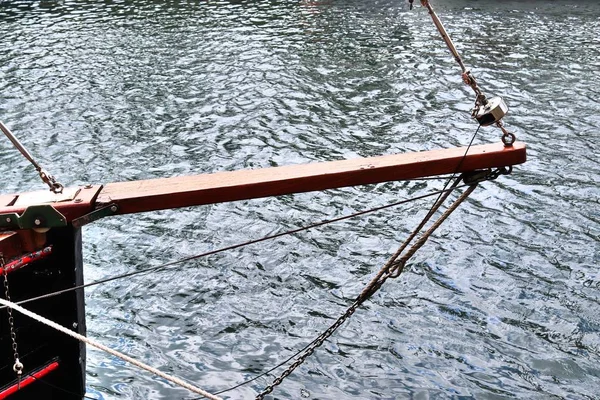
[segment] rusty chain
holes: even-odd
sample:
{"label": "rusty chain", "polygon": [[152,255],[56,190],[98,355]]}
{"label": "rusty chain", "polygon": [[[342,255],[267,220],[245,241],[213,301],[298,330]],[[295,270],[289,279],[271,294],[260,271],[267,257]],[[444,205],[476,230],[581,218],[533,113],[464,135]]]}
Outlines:
{"label": "rusty chain", "polygon": [[300,354],[295,361],[256,396],[256,400],[262,400],[280,384],[319,347],[351,316],[355,313],[356,309],[373,295],[390,278],[394,279],[400,276],[407,262],[426,242],[429,238],[439,227],[473,191],[482,180],[494,180],[501,174],[511,173],[505,168],[501,168],[495,171],[484,171],[485,175],[478,179],[473,181],[470,185],[421,236],[402,257],[398,258],[422,229],[427,222],[447,198],[450,192],[456,189],[459,183],[464,180],[465,174],[456,179],[449,191],[437,201],[419,225],[403,243],[398,250],[381,269],[373,280],[369,282],[360,294],[341,316],[328,328],[309,344]]}
{"label": "rusty chain", "polygon": [[[19,359],[19,355],[17,346],[16,333],[14,326],[14,318],[12,312],[12,308],[7,307],[8,318],[10,333],[12,344],[12,348],[15,361],[13,367],[13,371],[17,374],[18,384],[20,389],[20,383],[23,370],[23,365]],[[5,297],[6,301],[11,301],[9,289],[8,276],[8,272],[5,268],[5,262],[4,258],[2,254],[0,254],[0,268],[2,271],[4,279]]]}

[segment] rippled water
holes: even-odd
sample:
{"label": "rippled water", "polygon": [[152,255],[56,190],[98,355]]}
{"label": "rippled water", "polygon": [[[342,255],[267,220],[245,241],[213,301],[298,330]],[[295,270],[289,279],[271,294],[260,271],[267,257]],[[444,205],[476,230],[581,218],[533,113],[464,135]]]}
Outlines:
{"label": "rippled water", "polygon": [[[400,0],[98,2],[65,0],[61,1],[0,1],[0,115],[42,164],[68,186],[396,153],[467,144],[476,127],[467,115],[474,98],[422,7],[410,12]],[[274,393],[277,398],[478,398],[549,398],[594,399],[600,392],[600,187],[600,5],[594,1],[449,1],[433,3],[486,93],[503,95],[512,109],[505,122],[529,147],[529,161],[510,176],[483,185],[415,257],[405,273],[387,285]],[[86,295],[89,336],[214,392],[225,389],[277,364],[312,339],[339,315],[423,215],[425,202],[234,251],[162,272],[91,288]],[[417,184],[394,183],[114,218],[86,227],[83,234],[87,282],[393,201],[442,186],[442,181]],[[88,396],[105,399],[191,399],[190,394],[95,350],[88,351]],[[2,193],[42,188],[29,164],[4,140],[0,140]],[[271,380],[265,378],[226,394],[232,399],[251,398]],[[498,141],[497,130],[482,129],[476,143]]]}

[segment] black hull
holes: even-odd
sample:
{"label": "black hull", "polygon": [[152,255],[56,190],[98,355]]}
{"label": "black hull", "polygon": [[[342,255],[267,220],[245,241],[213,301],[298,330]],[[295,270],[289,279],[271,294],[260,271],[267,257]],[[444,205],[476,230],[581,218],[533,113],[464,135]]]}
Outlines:
{"label": "black hull", "polygon": [[[56,359],[60,362],[58,368],[30,384],[8,397],[10,400],[53,399],[82,399],[85,392],[85,345],[17,312],[13,312],[20,360],[24,366],[24,376]],[[16,302],[59,290],[73,287],[83,283],[83,271],[81,237],[81,229],[70,226],[62,228],[53,228],[48,233],[48,244],[53,245],[53,252],[49,257],[31,264],[8,275],[11,300]],[[76,332],[86,335],[84,290],[79,290],[28,303],[24,307]],[[14,383],[15,374],[12,368],[14,361],[7,312],[3,309],[0,313],[0,388],[6,387]]]}

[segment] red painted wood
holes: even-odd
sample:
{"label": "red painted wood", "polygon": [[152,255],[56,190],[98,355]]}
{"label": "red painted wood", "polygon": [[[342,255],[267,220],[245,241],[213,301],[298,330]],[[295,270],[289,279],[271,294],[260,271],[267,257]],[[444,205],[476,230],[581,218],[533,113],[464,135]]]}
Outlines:
{"label": "red painted wood", "polygon": [[19,386],[21,390],[22,389],[27,386],[39,379],[43,378],[45,376],[49,373],[58,368],[59,365],[58,362],[53,362],[34,373],[24,375],[24,376],[21,380],[20,384],[16,383],[16,382],[10,386],[0,391],[0,400],[6,399],[11,395],[19,391]]}
{"label": "red painted wood", "polygon": [[22,268],[36,261],[46,258],[52,254],[52,246],[48,246],[41,250],[33,252],[23,255],[17,259],[12,261],[5,264],[4,268],[0,268],[0,271],[10,273]]}
{"label": "red painted wood", "polygon": [[228,172],[181,177],[125,182],[107,184],[101,191],[96,204],[116,203],[119,207],[119,214],[133,213],[272,196],[399,180],[403,180],[519,164],[526,161],[526,148],[524,143],[516,143],[511,147],[505,147],[500,143],[470,147],[468,154],[464,156],[466,148],[456,148],[386,156],[251,170]]}

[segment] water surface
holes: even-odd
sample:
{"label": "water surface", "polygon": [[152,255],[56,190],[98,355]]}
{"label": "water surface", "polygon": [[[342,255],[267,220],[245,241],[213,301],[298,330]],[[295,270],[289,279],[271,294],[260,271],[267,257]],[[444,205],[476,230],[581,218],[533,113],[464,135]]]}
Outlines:
{"label": "water surface", "polygon": [[[103,1],[0,1],[0,116],[39,160],[67,186],[341,159],[466,145],[477,128],[469,117],[474,94],[461,83],[458,69],[422,7],[409,12],[403,1]],[[450,1],[433,3],[485,92],[503,96],[512,108],[505,124],[529,146],[529,161],[510,176],[483,185],[412,260],[403,276],[389,283],[274,393],[276,398],[350,399],[391,398],[535,398],[595,399],[600,391],[600,244],[600,104],[600,5],[593,1]],[[430,202],[423,202],[215,256],[164,271],[87,289],[88,336],[211,391],[223,390],[278,364],[325,329],[346,307],[422,217]],[[88,282],[372,207],[442,187],[441,182],[392,183],[107,219],[84,228],[85,275]],[[88,396],[100,399],[191,399],[191,394],[90,348],[88,355]],[[0,141],[2,193],[42,189],[31,166],[4,140]],[[272,380],[266,377],[226,394],[231,399],[251,398]],[[500,132],[489,127],[478,133],[475,143],[498,142]]]}

